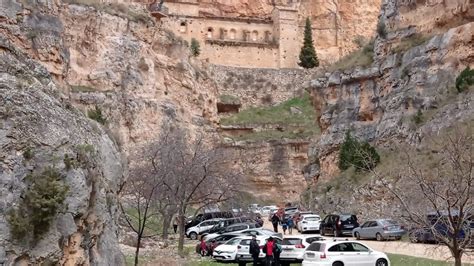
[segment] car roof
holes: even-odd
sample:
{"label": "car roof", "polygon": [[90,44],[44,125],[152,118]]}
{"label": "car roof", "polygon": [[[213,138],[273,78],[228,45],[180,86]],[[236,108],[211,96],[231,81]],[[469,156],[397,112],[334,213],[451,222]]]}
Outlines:
{"label": "car roof", "polygon": [[302,216],[306,218],[307,217],[319,217],[320,219],[320,215],[314,214],[303,214]]}
{"label": "car roof", "polygon": [[[296,239],[294,238],[305,240],[303,239],[318,237],[322,237],[319,235],[289,235],[291,236],[286,236],[282,239]],[[318,240],[321,241],[325,241],[323,240]]]}

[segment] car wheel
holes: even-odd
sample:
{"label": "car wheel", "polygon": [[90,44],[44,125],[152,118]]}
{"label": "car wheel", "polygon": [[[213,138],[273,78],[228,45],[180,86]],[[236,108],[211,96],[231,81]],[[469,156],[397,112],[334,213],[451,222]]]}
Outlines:
{"label": "car wheel", "polygon": [[377,233],[376,236],[376,240],[379,241],[383,241],[384,239],[380,233]]}
{"label": "car wheel", "polygon": [[191,232],[189,235],[190,239],[193,240],[197,240],[197,236],[198,236],[196,232]]}
{"label": "car wheel", "polygon": [[360,240],[360,234],[357,232],[355,232],[354,235],[357,240]]}
{"label": "car wheel", "polygon": [[343,266],[345,265],[341,262],[335,262],[331,265],[334,266]]}
{"label": "car wheel", "polygon": [[379,259],[377,260],[375,265],[378,266],[388,266],[388,264],[387,260],[383,259]]}

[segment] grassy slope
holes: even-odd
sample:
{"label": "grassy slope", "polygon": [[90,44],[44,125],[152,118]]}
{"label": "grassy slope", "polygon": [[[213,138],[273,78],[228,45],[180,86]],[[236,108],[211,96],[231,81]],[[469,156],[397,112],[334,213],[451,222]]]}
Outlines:
{"label": "grassy slope", "polygon": [[[311,104],[309,96],[307,94],[302,98],[294,98],[275,106],[267,107],[254,107],[244,110],[239,113],[221,120],[221,125],[277,125],[283,127],[283,131],[273,130],[268,130],[246,134],[236,138],[238,140],[270,140],[286,138],[292,139],[305,138],[318,134],[320,131],[315,122],[316,119],[314,109]],[[292,107],[299,109],[302,113],[292,113],[291,110]]]}

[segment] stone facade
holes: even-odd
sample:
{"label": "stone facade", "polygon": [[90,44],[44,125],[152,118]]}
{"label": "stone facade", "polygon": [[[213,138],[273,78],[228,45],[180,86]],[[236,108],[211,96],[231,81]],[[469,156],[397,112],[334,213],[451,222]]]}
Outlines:
{"label": "stone facade", "polygon": [[219,65],[253,68],[297,68],[298,58],[302,44],[305,20],[308,16],[313,21],[313,37],[318,56],[322,65],[327,65],[358,48],[355,41],[362,38],[369,39],[374,35],[380,6],[380,0],[334,1],[309,0],[305,1],[295,0],[291,1],[247,0],[174,0],[165,2],[164,9],[169,16],[161,19],[163,26],[189,42],[193,37],[201,43],[202,52],[200,58]]}
{"label": "stone facade", "polygon": [[219,85],[219,95],[229,95],[239,99],[243,110],[250,107],[269,106],[281,103],[292,98],[303,95],[305,91],[306,86],[315,74],[314,71],[299,69],[262,69],[240,68],[210,65],[210,72],[212,77]]}
{"label": "stone facade", "polygon": [[197,1],[171,1],[166,3],[166,9],[164,9],[168,16],[161,19],[162,26],[188,41],[194,38],[201,43],[201,58],[214,64],[243,67],[264,68],[293,68],[297,66],[298,55],[300,47],[294,43],[299,41],[297,3],[291,3],[284,6],[275,6],[271,18],[258,18],[252,17],[238,18],[211,16],[203,14]]}

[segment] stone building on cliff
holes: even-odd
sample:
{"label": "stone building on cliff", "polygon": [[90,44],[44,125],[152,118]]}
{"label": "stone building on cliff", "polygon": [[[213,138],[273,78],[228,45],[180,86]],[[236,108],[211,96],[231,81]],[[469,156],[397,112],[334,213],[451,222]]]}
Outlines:
{"label": "stone building on cliff", "polygon": [[270,16],[266,17],[235,17],[217,16],[207,13],[201,8],[198,0],[166,0],[163,5],[162,10],[165,15],[161,20],[162,26],[188,41],[195,37],[201,44],[201,58],[214,64],[230,66],[256,68],[297,68],[298,57],[301,45],[303,28],[298,25],[298,8],[301,0],[272,1],[274,8]]}

